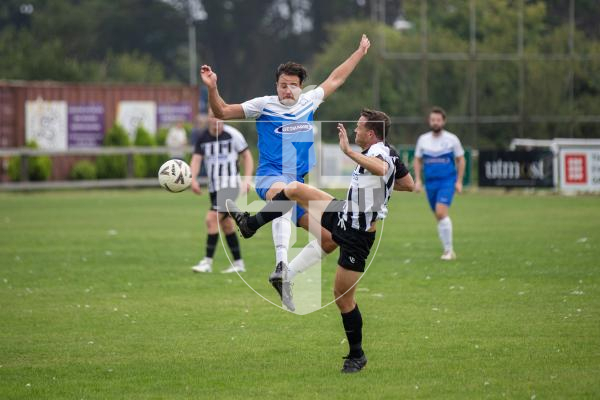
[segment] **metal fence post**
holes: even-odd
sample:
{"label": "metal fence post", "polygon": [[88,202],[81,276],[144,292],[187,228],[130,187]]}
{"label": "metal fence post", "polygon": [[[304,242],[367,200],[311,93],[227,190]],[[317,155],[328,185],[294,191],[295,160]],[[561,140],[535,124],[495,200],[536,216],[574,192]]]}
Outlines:
{"label": "metal fence post", "polygon": [[134,176],[134,156],[132,152],[128,152],[130,153],[127,153],[127,178],[133,178]]}
{"label": "metal fence post", "polygon": [[22,154],[20,158],[20,180],[25,182],[30,180],[29,179],[29,156],[26,154]]}

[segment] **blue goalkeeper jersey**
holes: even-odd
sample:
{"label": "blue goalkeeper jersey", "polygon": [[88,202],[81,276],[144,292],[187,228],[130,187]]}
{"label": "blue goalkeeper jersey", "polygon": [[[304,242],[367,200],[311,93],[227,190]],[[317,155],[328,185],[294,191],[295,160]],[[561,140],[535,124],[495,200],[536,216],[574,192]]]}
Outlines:
{"label": "blue goalkeeper jersey", "polygon": [[322,88],[317,88],[301,94],[297,102],[291,106],[282,105],[277,96],[268,96],[260,97],[241,103],[246,117],[256,119],[256,126],[258,134],[259,161],[256,176],[286,175],[303,176],[315,165],[316,159],[314,145],[313,118],[314,113],[324,99],[324,92]]}

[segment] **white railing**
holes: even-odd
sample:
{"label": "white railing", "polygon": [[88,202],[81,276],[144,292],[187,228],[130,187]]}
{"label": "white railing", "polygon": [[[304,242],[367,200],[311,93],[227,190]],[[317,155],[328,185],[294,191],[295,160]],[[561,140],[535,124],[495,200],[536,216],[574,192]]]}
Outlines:
{"label": "white railing", "polygon": [[[132,187],[158,187],[157,178],[134,178],[134,155],[170,154],[174,149],[166,147],[154,147],[131,146],[127,147],[109,147],[77,148],[66,150],[38,149],[24,148],[0,148],[0,158],[15,157],[20,157],[20,166],[21,182],[0,182],[0,191],[21,190],[29,190],[97,188]],[[43,181],[33,182],[28,180],[29,172],[29,158],[39,156],[103,156],[105,155],[123,155],[127,156],[126,178],[118,179],[79,180],[55,181]],[[193,150],[193,146],[187,146],[178,151],[189,155]],[[206,183],[206,177],[201,177],[199,183]]]}

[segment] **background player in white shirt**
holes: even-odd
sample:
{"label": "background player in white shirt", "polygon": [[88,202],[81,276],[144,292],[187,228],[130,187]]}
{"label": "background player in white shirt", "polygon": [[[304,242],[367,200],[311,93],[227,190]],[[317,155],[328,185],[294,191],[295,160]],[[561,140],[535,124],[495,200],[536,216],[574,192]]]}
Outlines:
{"label": "background player in white shirt", "polygon": [[[208,65],[201,66],[201,78],[208,88],[210,105],[216,117],[225,120],[247,118],[257,119],[259,158],[256,185],[258,195],[264,200],[269,201],[289,183],[295,181],[304,182],[304,177],[315,163],[312,123],[314,113],[322,101],[337,90],[345,81],[366,54],[370,46],[370,40],[363,34],[357,49],[343,63],[339,65],[319,87],[302,94],[302,85],[307,75],[306,71],[302,65],[291,62],[280,65],[276,73],[276,87],[277,95],[259,97],[240,104],[227,104],[220,96],[217,87],[217,76]],[[291,222],[292,210],[272,223],[273,236],[276,252],[276,268],[270,279],[272,284],[281,277],[282,271],[287,267],[289,242],[292,227]],[[321,232],[312,232],[321,238],[321,243],[304,249],[299,262],[311,265],[323,258],[325,254],[334,250],[337,246],[331,239],[331,233],[321,228]],[[308,217],[300,207],[296,209],[298,225],[309,230]]]}
{"label": "background player in white shirt", "polygon": [[446,121],[446,115],[444,110],[435,106],[430,112],[429,119],[431,131],[421,135],[418,139],[415,151],[414,166],[416,185],[416,191],[420,191],[423,186],[421,171],[422,167],[425,177],[425,189],[430,206],[438,222],[438,232],[444,251],[441,257],[442,260],[452,260],[457,257],[453,249],[452,224],[449,214],[449,209],[455,192],[461,193],[465,167],[464,150],[457,136],[443,129]]}

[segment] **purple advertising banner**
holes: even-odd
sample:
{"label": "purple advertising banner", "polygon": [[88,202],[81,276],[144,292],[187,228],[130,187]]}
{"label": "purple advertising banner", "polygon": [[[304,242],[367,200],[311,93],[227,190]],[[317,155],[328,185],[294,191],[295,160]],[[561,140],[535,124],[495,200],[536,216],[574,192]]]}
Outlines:
{"label": "purple advertising banner", "polygon": [[105,110],[103,105],[99,103],[90,103],[86,104],[69,104],[68,109],[68,147],[94,147],[101,146],[104,136],[105,126]]}
{"label": "purple advertising banner", "polygon": [[193,122],[192,109],[192,105],[188,103],[159,103],[157,110],[157,128],[170,127],[180,122]]}

